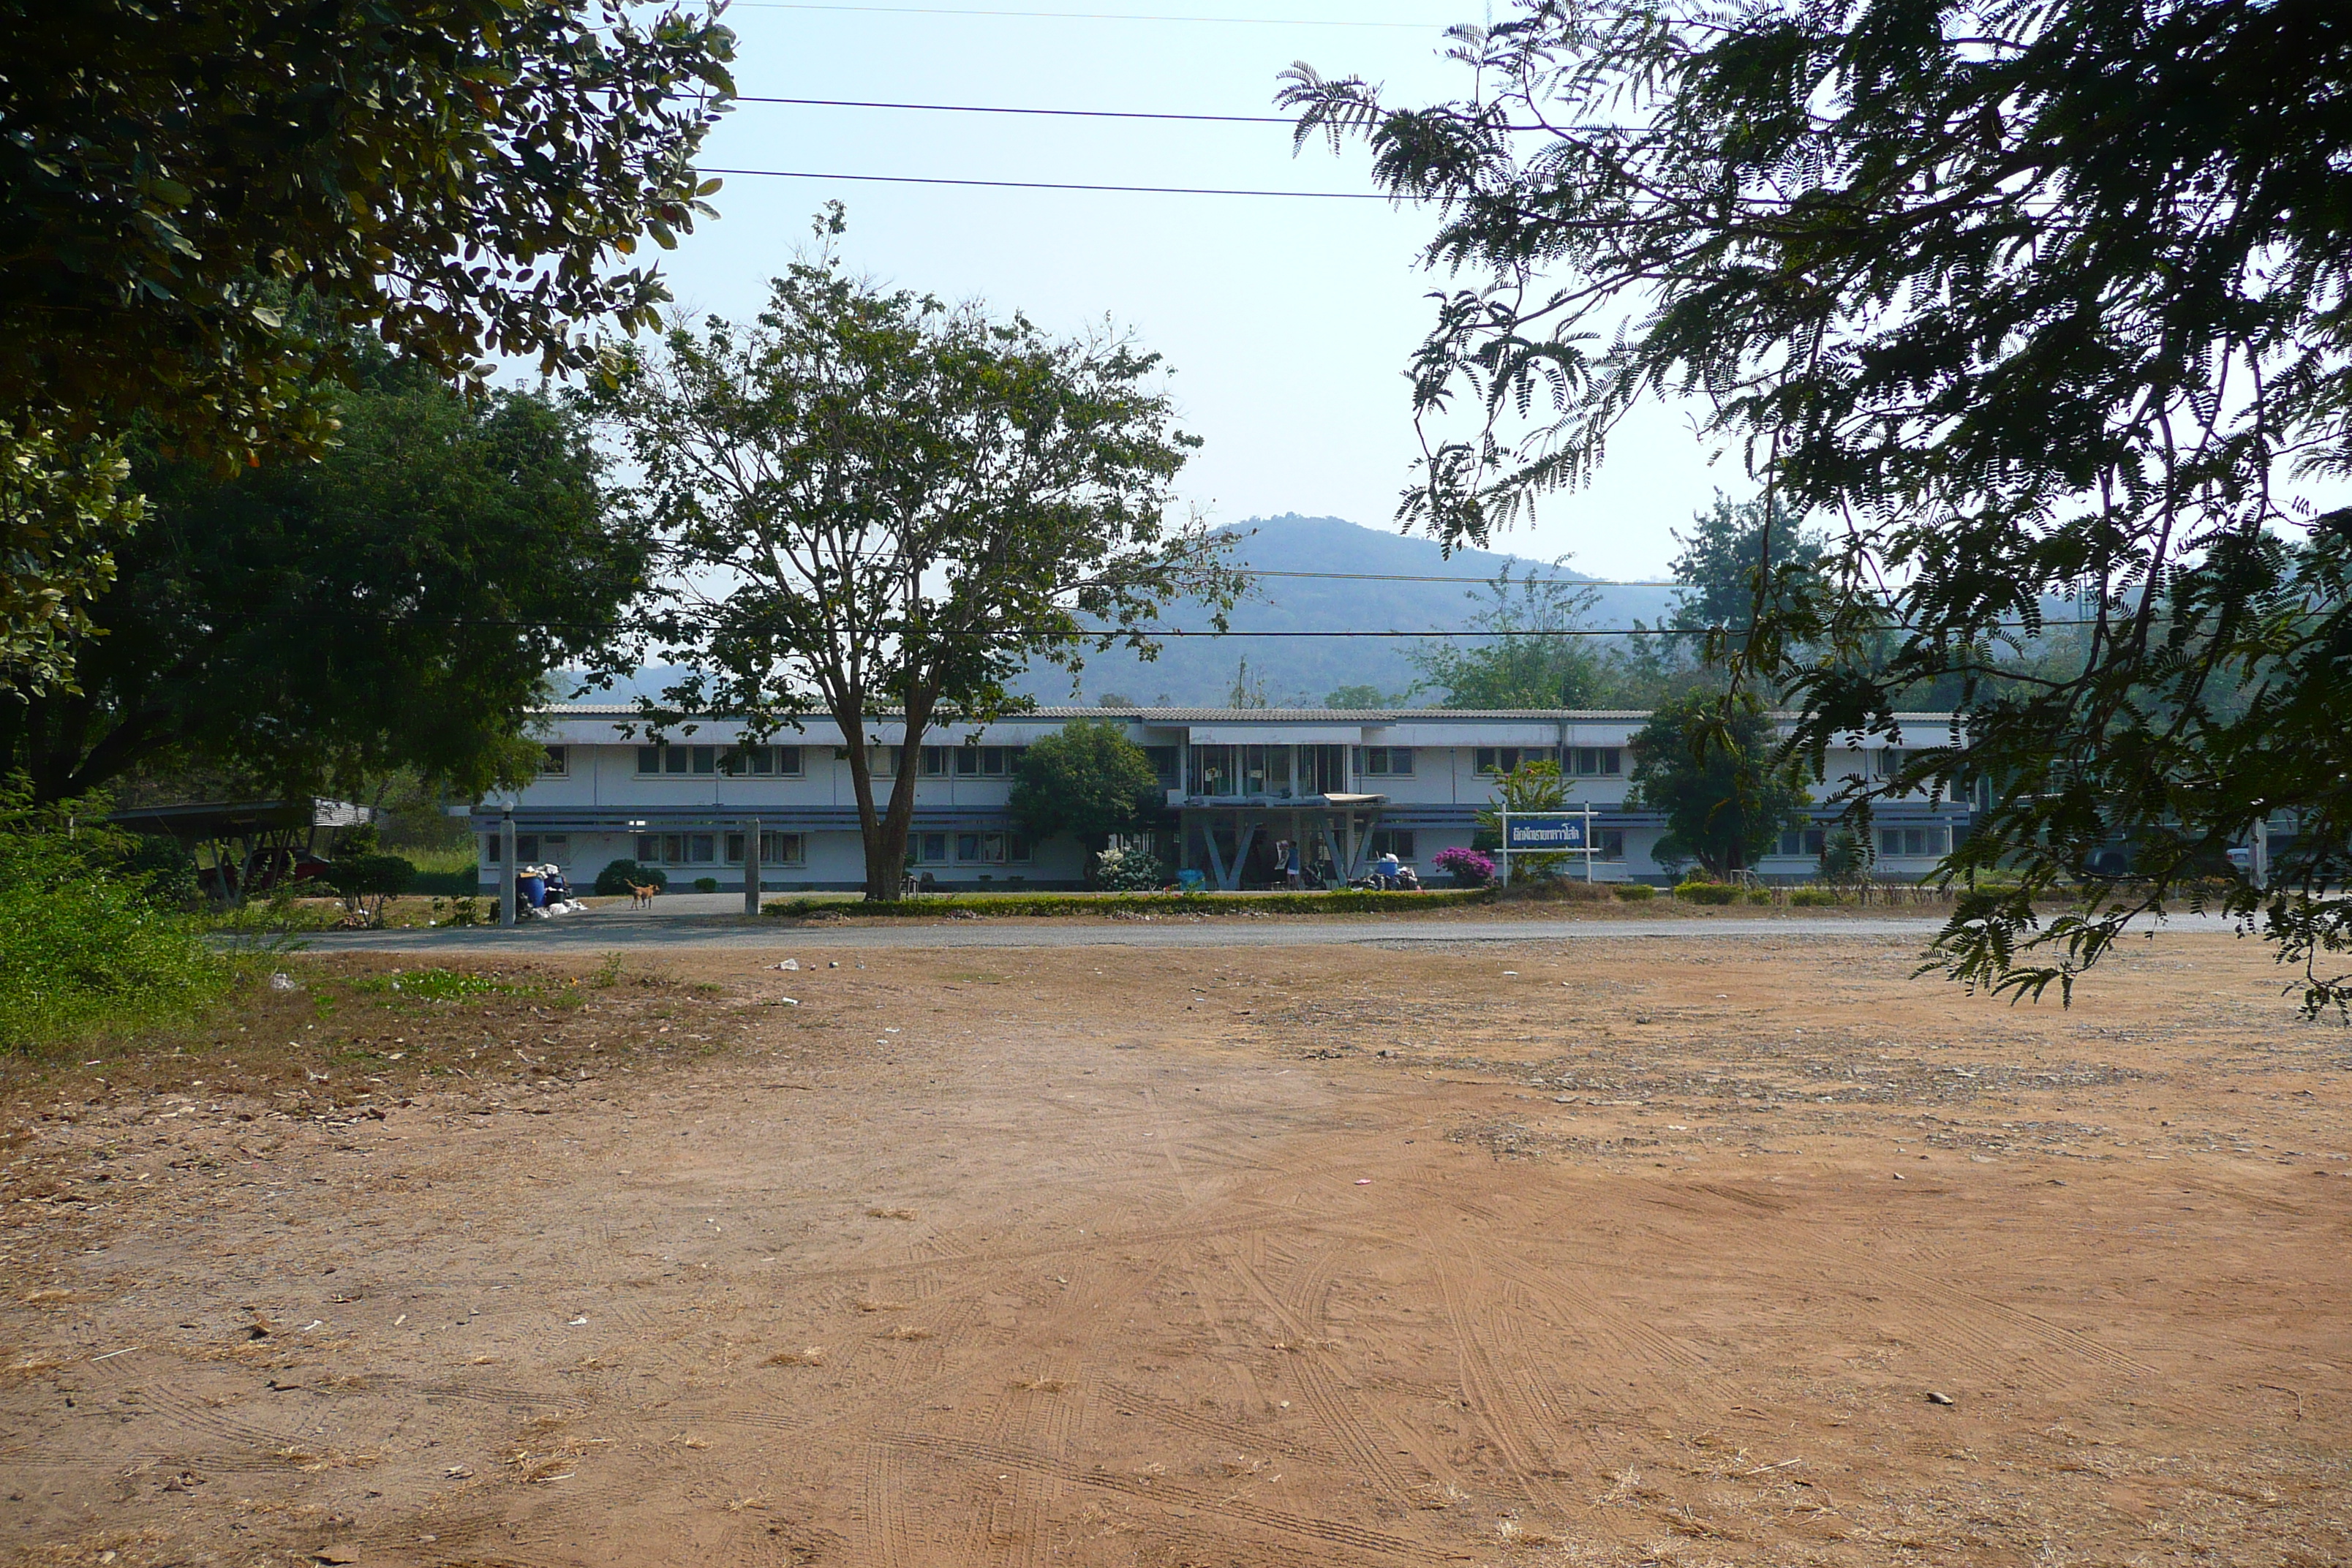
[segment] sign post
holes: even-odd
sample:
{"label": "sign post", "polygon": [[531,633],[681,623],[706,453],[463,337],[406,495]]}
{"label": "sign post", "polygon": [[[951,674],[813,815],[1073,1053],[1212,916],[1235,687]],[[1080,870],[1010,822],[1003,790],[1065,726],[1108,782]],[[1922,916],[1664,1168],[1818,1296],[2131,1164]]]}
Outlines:
{"label": "sign post", "polygon": [[1501,882],[1507,887],[1510,880],[1510,859],[1512,853],[1580,854],[1585,858],[1586,881],[1593,880],[1592,858],[1597,850],[1591,807],[1575,812],[1501,812]]}

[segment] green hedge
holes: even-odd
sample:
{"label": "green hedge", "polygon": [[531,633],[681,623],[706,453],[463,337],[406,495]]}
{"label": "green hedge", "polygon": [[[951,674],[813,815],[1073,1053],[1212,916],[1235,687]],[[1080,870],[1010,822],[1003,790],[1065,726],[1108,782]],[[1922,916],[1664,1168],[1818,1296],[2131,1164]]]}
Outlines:
{"label": "green hedge", "polygon": [[1679,883],[1674,889],[1675,899],[1695,904],[1722,906],[1737,902],[1743,890],[1738,884],[1695,880]]}
{"label": "green hedge", "polygon": [[1062,893],[952,894],[878,902],[838,898],[801,898],[771,901],[762,907],[764,915],[803,919],[827,912],[847,916],[933,918],[961,913],[987,916],[1105,915],[1118,913],[1181,914],[1410,912],[1491,902],[1492,891],[1480,889],[1394,892],[1349,889],[1315,892],[1259,894],[1209,892],[1197,894]]}
{"label": "green hedge", "polygon": [[1652,884],[1644,883],[1626,882],[1613,885],[1614,897],[1621,900],[1632,902],[1645,901],[1654,898],[1657,890]]}

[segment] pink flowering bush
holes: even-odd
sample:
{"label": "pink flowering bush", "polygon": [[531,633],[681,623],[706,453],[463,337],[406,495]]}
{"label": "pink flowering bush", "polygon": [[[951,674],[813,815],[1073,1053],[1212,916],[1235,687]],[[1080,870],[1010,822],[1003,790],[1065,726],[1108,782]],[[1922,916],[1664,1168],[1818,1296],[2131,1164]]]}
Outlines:
{"label": "pink flowering bush", "polygon": [[1434,870],[1451,875],[1460,886],[1467,888],[1485,886],[1495,879],[1496,869],[1495,861],[1481,852],[1465,847],[1450,847],[1436,853],[1431,863]]}

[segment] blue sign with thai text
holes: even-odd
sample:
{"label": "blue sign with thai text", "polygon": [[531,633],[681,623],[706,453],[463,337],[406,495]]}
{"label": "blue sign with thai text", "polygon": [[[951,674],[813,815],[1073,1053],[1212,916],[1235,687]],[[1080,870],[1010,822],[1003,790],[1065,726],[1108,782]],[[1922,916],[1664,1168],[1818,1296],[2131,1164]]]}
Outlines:
{"label": "blue sign with thai text", "polygon": [[1587,848],[1587,819],[1582,816],[1517,814],[1509,815],[1505,823],[1505,847],[1513,852],[1579,852]]}

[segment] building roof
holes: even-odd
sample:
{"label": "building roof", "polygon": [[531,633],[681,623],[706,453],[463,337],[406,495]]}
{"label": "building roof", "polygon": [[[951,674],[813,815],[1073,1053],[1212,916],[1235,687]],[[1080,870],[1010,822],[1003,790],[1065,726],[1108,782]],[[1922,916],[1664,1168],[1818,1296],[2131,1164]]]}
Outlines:
{"label": "building roof", "polygon": [[[1594,722],[1646,721],[1651,710],[1496,709],[1411,708],[1364,710],[1244,708],[1181,708],[1042,706],[1001,716],[1003,721],[1079,719],[1124,719],[1152,724],[1265,722],[1379,724],[1394,722],[1527,721]],[[646,714],[633,704],[578,704],[545,706],[533,710],[547,717],[642,719]],[[1949,723],[1954,713],[1899,712],[1892,716],[1899,723]],[[898,709],[877,709],[868,715],[877,722],[899,718]],[[698,715],[699,722],[724,722],[736,715]],[[954,728],[958,722],[939,721],[934,727],[944,730]],[[1777,712],[1774,718],[1793,719],[1793,713]],[[829,719],[818,710],[804,717]]]}

